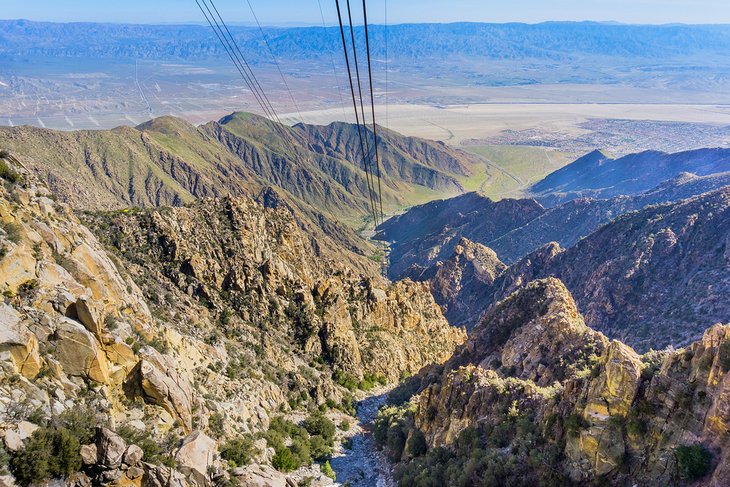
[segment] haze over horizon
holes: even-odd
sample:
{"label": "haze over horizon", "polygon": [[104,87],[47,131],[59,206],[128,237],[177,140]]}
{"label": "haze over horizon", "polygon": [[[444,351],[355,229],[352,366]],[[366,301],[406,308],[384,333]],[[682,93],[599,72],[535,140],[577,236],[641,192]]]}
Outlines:
{"label": "haze over horizon", "polygon": [[[679,0],[661,2],[657,0],[620,0],[612,2],[601,0],[587,4],[578,0],[557,0],[548,6],[539,0],[523,0],[507,5],[500,4],[498,10],[490,4],[476,0],[463,0],[449,3],[448,8],[437,0],[401,0],[397,2],[391,0],[388,4],[388,22],[394,24],[411,23],[489,22],[498,23],[513,22],[536,23],[551,21],[581,21],[614,22],[630,24],[730,24],[730,11],[723,0],[703,0],[695,2]],[[2,18],[57,22],[98,22],[160,24],[203,23],[195,2],[180,2],[176,0],[161,0],[153,3],[140,0],[130,0],[121,5],[100,4],[90,0],[70,0],[62,4],[49,0],[6,0]],[[322,19],[317,1],[280,0],[268,3],[258,0],[252,0],[251,4],[262,24],[271,25],[304,26],[321,25]],[[253,17],[247,3],[243,1],[221,0],[216,5],[231,23],[253,24]],[[380,0],[369,8],[369,22],[384,23],[385,0]],[[336,18],[333,2],[321,2],[325,23],[332,24]]]}

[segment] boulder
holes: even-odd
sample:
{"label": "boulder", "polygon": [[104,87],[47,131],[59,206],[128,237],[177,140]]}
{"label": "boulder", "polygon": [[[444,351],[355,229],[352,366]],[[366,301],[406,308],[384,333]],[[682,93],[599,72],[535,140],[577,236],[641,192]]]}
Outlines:
{"label": "boulder", "polygon": [[145,347],[140,353],[141,359],[127,380],[127,386],[136,389],[133,393],[140,393],[147,402],[161,406],[172,416],[181,422],[186,431],[192,431],[192,388],[186,377],[177,372],[174,361],[171,357],[162,355],[150,347]]}
{"label": "boulder", "polygon": [[144,474],[144,479],[145,487],[189,487],[190,485],[185,476],[176,470],[160,465],[154,465],[146,463],[143,464]]}
{"label": "boulder", "polygon": [[65,373],[70,376],[81,376],[105,384],[109,383],[109,373],[107,360],[96,339],[83,325],[69,318],[61,318],[56,333],[56,357],[60,362]]}
{"label": "boulder", "polygon": [[19,451],[22,447],[22,440],[18,432],[14,428],[6,431],[4,439],[5,446],[8,450],[13,451]]}
{"label": "boulder", "polygon": [[96,444],[90,444],[88,445],[82,445],[81,447],[80,454],[84,465],[96,465],[98,457],[97,452],[97,448]]}
{"label": "boulder", "polygon": [[97,462],[107,469],[116,469],[120,467],[122,463],[122,459],[127,449],[126,443],[120,436],[108,429],[104,428],[98,428],[96,434],[96,445],[98,458]]}
{"label": "boulder", "polygon": [[85,297],[81,297],[75,302],[69,305],[66,310],[66,316],[79,322],[100,341],[103,331],[103,311],[93,304]]}
{"label": "boulder", "polygon": [[11,291],[17,291],[18,287],[29,280],[36,278],[36,261],[32,254],[32,250],[26,245],[15,245],[0,262],[0,286]]}
{"label": "boulder", "polygon": [[190,471],[197,473],[196,477],[207,477],[208,468],[214,464],[217,450],[216,441],[211,438],[201,431],[197,430],[192,433],[184,439],[182,444],[175,456],[177,462],[183,472]]}
{"label": "boulder", "polygon": [[21,439],[23,441],[31,437],[31,436],[40,427],[28,421],[20,421],[17,426],[17,429]]}
{"label": "boulder", "polygon": [[141,461],[143,457],[144,453],[140,447],[136,445],[130,445],[124,455],[123,459],[123,463],[129,466],[134,466],[138,465]]}
{"label": "boulder", "polygon": [[0,303],[0,354],[8,354],[17,372],[27,378],[33,378],[39,373],[42,363],[39,353],[39,347],[37,338],[22,322],[20,314],[12,307],[4,303]]}
{"label": "boulder", "polygon": [[252,465],[244,467],[237,468],[232,472],[241,485],[249,487],[289,487],[287,476],[267,465]]}

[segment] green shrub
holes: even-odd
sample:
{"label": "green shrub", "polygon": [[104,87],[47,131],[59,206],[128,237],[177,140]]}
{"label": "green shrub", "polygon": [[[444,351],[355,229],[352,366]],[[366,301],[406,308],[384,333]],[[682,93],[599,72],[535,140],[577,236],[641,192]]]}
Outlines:
{"label": "green shrub", "polygon": [[77,438],[64,428],[58,429],[43,427],[33,433],[23,449],[13,455],[10,462],[11,471],[20,485],[26,486],[48,479],[64,477],[81,469],[80,444]]}
{"label": "green shrub", "polygon": [[280,447],[282,448],[277,449],[273,458],[272,459],[272,465],[278,470],[282,472],[289,472],[295,470],[300,467],[295,456],[289,448],[285,447]]}
{"label": "green shrub", "polygon": [[314,435],[310,437],[310,450],[312,458],[319,461],[329,459],[332,454],[332,449],[331,445],[328,445],[324,438],[319,435]]}
{"label": "green shrub", "polygon": [[208,421],[208,427],[211,434],[215,439],[219,438],[224,435],[223,420],[223,416],[219,413],[215,412],[210,415]]}
{"label": "green shrub", "polygon": [[336,428],[335,424],[320,412],[314,413],[304,420],[303,425],[304,429],[311,435],[318,435],[322,437],[329,446],[333,445]]}
{"label": "green shrub", "polygon": [[0,178],[4,179],[12,183],[17,183],[21,181],[21,176],[16,172],[6,163],[4,159],[8,158],[8,153],[3,158],[2,153],[5,151],[0,151]]}
{"label": "green shrub", "polygon": [[351,426],[350,421],[347,419],[343,419],[340,423],[339,428],[340,430],[345,431],[349,431],[349,430]]}
{"label": "green shrub", "polygon": [[116,432],[124,439],[127,444],[135,444],[143,450],[144,455],[143,457],[145,462],[155,465],[164,465],[172,468],[175,464],[174,459],[168,451],[161,445],[152,439],[148,434],[126,425],[122,425]]}
{"label": "green shrub", "polygon": [[252,438],[246,436],[233,439],[226,442],[219,450],[221,458],[230,463],[234,468],[244,466],[250,463],[252,459],[258,452],[255,446]]}
{"label": "green shrub", "polygon": [[336,481],[336,474],[332,468],[329,461],[327,461],[321,466],[321,470],[323,474],[330,478],[334,481]]}
{"label": "green shrub", "polygon": [[565,429],[568,434],[573,436],[577,436],[579,432],[584,426],[582,418],[578,414],[573,414],[565,418],[564,425]]}
{"label": "green shrub", "polygon": [[7,475],[9,471],[8,469],[10,461],[10,455],[4,447],[0,444],[0,475]]}
{"label": "green shrub", "polygon": [[14,223],[0,223],[0,225],[5,233],[8,240],[16,244],[20,242],[22,237],[21,234],[21,225]]}
{"label": "green shrub", "polygon": [[406,434],[401,427],[390,427],[387,433],[386,445],[388,450],[388,456],[393,461],[398,461],[402,456],[405,447],[406,439]]}
{"label": "green shrub", "polygon": [[675,449],[675,453],[680,474],[684,479],[691,480],[696,480],[705,476],[709,471],[712,465],[712,461],[713,457],[711,452],[707,448],[700,444],[693,445],[681,445]]}
{"label": "green shrub", "polygon": [[349,390],[354,392],[358,388],[359,382],[357,378],[353,375],[343,371],[337,370],[334,375],[334,381],[339,385]]}

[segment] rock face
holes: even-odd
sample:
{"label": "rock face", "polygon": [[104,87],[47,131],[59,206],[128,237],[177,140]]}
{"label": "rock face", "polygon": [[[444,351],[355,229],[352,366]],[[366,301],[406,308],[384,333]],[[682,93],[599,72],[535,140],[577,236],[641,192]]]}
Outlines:
{"label": "rock face", "polygon": [[545,212],[545,208],[534,200],[524,200],[506,199],[495,202],[476,193],[469,193],[451,199],[435,201],[411,208],[408,212],[390,219],[379,228],[385,240],[392,242],[390,256],[389,276],[393,279],[407,277],[416,278],[437,262],[449,260],[462,237],[484,245],[514,229],[521,227]]}
{"label": "rock face", "polygon": [[404,282],[391,284],[377,278],[360,275],[328,258],[312,259],[315,244],[301,232],[286,209],[268,210],[251,201],[234,198],[205,200],[192,207],[123,215],[111,220],[113,243],[131,264],[130,269],[139,275],[158,276],[148,281],[150,295],[173,291],[187,296],[177,301],[193,298],[205,302],[212,315],[227,313],[231,328],[244,337],[258,332],[249,328],[276,322],[278,326],[267,328],[266,342],[283,342],[306,353],[325,356],[335,369],[362,378],[364,374],[378,374],[394,380],[404,373],[412,374],[428,363],[444,360],[464,337],[463,332],[449,327],[423,284]]}
{"label": "rock face", "polygon": [[730,231],[730,186],[722,189],[674,204],[647,208],[639,212],[621,217],[590,235],[571,248],[561,252],[553,248],[543,249],[527,257],[512,267],[500,278],[493,301],[497,301],[532,279],[553,276],[561,279],[573,294],[588,325],[614,338],[619,339],[642,351],[662,348],[668,345],[681,346],[701,337],[703,330],[715,323],[725,321],[730,313],[726,297],[730,291],[730,276],[727,271],[729,263],[724,254],[726,242]]}
{"label": "rock face", "polygon": [[441,307],[447,320],[454,326],[465,326],[468,330],[474,322],[474,310],[479,310],[483,303],[492,298],[489,294],[497,278],[505,271],[506,267],[491,249],[462,238],[454,248],[452,257],[444,262],[439,262],[415,279],[419,281],[426,280],[436,301]]}
{"label": "rock face", "polygon": [[[619,341],[610,342],[602,335],[585,326],[565,286],[555,279],[534,281],[493,308],[439,375],[423,376],[423,391],[412,401],[409,438],[418,430],[430,447],[447,446],[446,453],[440,453],[439,465],[458,465],[480,453],[483,462],[471,472],[472,478],[495,479],[498,483],[551,482],[563,485],[684,485],[696,478],[703,478],[701,485],[720,485],[728,480],[725,460],[729,446],[726,433],[730,410],[727,406],[730,339],[730,326],[717,325],[707,330],[702,339],[682,350],[640,355]],[[678,447],[694,448],[716,459],[693,477],[686,473],[686,459],[678,454]],[[402,480],[430,462],[432,453],[404,461],[400,471]],[[431,467],[431,476],[447,483],[453,482],[460,469],[444,471]],[[489,463],[498,450],[497,463]]]}
{"label": "rock face", "polygon": [[[682,346],[698,339],[706,328],[714,323],[726,321],[730,313],[724,297],[730,290],[726,244],[730,235],[728,212],[730,193],[727,187],[672,204],[653,206],[618,217],[565,250],[553,241],[506,268],[493,258],[481,258],[490,271],[484,279],[473,272],[474,260],[463,253],[462,245],[456,247],[451,257],[417,273],[414,278],[428,282],[435,297],[452,323],[462,325],[469,316],[474,319],[516,290],[533,280],[553,276],[562,280],[573,295],[588,325],[614,339],[619,339],[641,351],[668,346]],[[534,226],[539,229],[539,221],[549,214],[545,213],[519,229]],[[595,204],[582,200],[565,204],[575,206]],[[482,248],[481,255],[488,255]]]}

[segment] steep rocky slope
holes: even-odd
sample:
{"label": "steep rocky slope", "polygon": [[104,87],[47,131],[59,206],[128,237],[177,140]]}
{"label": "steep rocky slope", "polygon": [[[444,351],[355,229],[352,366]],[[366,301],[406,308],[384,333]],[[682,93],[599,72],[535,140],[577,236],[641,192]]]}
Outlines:
{"label": "steep rocky slope", "polygon": [[463,338],[463,332],[449,327],[424,286],[408,282],[393,284],[351,270],[323,256],[315,247],[316,241],[300,229],[287,208],[267,209],[245,198],[203,201],[190,207],[88,215],[84,217],[115,252],[110,254],[67,205],[55,202],[50,192],[13,158],[0,161],[4,180],[0,190],[0,273],[2,341],[0,345],[0,434],[3,438],[2,470],[9,468],[22,485],[45,476],[69,475],[74,485],[211,485],[233,475],[261,478],[267,467],[229,471],[232,460],[219,460],[226,451],[264,464],[272,461],[271,441],[283,452],[284,445],[252,435],[267,429],[276,414],[305,414],[308,409],[350,408],[351,389],[379,378],[394,380],[431,362],[444,360]]}
{"label": "steep rocky slope", "polygon": [[595,151],[554,172],[532,186],[530,190],[540,202],[547,206],[553,206],[561,202],[579,197],[606,198],[622,195],[629,195],[645,191],[686,171],[701,176],[730,171],[730,149],[701,149],[671,154],[655,151],[647,151],[613,159],[599,151]]}
{"label": "steep rocky slope", "polygon": [[376,430],[391,458],[400,463],[395,474],[401,486],[448,485],[726,485],[729,479],[727,427],[730,415],[727,403],[730,341],[730,326],[715,325],[706,331],[702,339],[681,350],[640,355],[628,347],[586,327],[567,288],[557,279],[537,280],[513,294],[488,313],[465,344],[443,368],[422,377],[421,392],[406,405],[381,411]]}
{"label": "steep rocky slope", "polygon": [[[729,264],[727,248],[730,231],[728,211],[730,186],[673,204],[653,205],[618,217],[566,249],[553,242],[529,254],[508,268],[500,262],[495,252],[477,243],[458,238],[446,228],[447,242],[458,241],[449,257],[438,255],[436,263],[425,269],[412,265],[409,276],[428,283],[434,296],[451,322],[468,328],[487,309],[517,289],[533,280],[553,276],[560,278],[572,292],[589,325],[613,338],[621,340],[642,351],[669,345],[681,346],[699,338],[707,326],[730,319],[730,312],[725,297],[730,291]],[[500,247],[525,240],[525,235],[517,236],[529,226],[536,235],[541,229],[548,237],[564,227],[581,228],[581,218],[560,222],[565,207],[582,208],[584,218],[605,218],[616,208],[633,208],[653,199],[670,187],[675,195],[687,194],[672,183],[659,190],[642,195],[611,200],[576,200],[549,210],[535,220],[495,241]],[[686,177],[693,189],[704,188],[705,178]],[[443,247],[435,247],[431,254],[435,256]],[[464,248],[479,249],[467,253]]]}
{"label": "steep rocky slope", "polygon": [[529,255],[513,266],[500,278],[494,298],[495,302],[531,280],[552,275],[561,279],[572,292],[589,325],[613,338],[620,339],[642,351],[652,348],[660,349],[668,345],[681,346],[699,338],[704,330],[713,323],[727,321],[730,316],[727,299],[730,292],[730,254],[728,250],[730,235],[730,187],[725,188],[674,204],[647,207],[641,211],[625,215],[604,226],[572,247],[563,251],[555,244],[551,244]]}
{"label": "steep rocky slope", "polygon": [[472,242],[465,238],[461,238],[454,248],[452,256],[444,262],[438,262],[414,279],[427,282],[436,301],[440,306],[445,316],[452,325],[469,329],[474,325],[474,316],[479,314],[485,304],[491,301],[496,279],[503,274],[507,267],[500,261],[492,250],[479,244]]}

